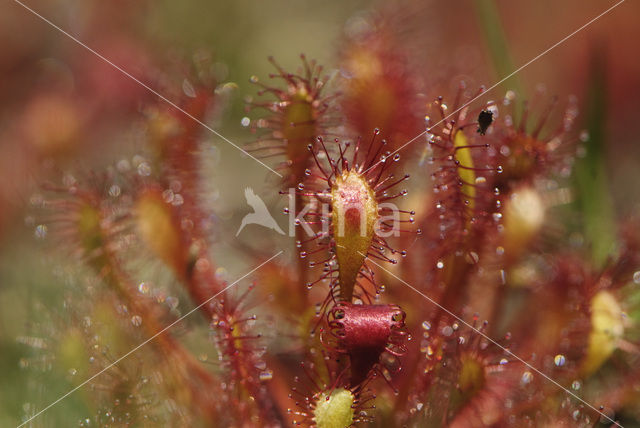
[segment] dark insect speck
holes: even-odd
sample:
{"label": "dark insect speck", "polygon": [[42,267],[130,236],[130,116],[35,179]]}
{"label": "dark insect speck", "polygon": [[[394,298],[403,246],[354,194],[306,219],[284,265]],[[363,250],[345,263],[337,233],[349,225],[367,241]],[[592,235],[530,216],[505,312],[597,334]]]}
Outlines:
{"label": "dark insect speck", "polygon": [[478,116],[478,127],[477,132],[481,134],[481,135],[485,135],[488,128],[491,124],[493,120],[493,112],[486,110],[482,110]]}

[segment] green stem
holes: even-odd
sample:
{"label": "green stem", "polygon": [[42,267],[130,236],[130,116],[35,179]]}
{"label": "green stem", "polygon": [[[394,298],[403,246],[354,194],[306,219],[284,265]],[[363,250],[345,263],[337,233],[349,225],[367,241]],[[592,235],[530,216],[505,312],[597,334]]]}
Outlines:
{"label": "green stem", "polygon": [[[494,67],[499,79],[506,77],[514,71],[515,67],[509,51],[506,37],[500,16],[498,10],[494,1],[482,0],[476,0],[474,3],[476,14],[487,45]],[[524,99],[526,94],[516,74],[509,79],[511,87]]]}
{"label": "green stem", "polygon": [[602,49],[597,49],[593,52],[590,70],[591,74],[588,85],[588,95],[585,107],[585,116],[589,138],[584,144],[585,156],[576,163],[574,174],[574,182],[577,204],[582,213],[584,221],[583,225],[585,238],[590,245],[592,260],[597,268],[602,268],[608,258],[612,255],[615,248],[616,234],[613,203],[609,189],[605,163],[605,128],[607,111],[606,98],[606,75],[605,70],[606,62]]}

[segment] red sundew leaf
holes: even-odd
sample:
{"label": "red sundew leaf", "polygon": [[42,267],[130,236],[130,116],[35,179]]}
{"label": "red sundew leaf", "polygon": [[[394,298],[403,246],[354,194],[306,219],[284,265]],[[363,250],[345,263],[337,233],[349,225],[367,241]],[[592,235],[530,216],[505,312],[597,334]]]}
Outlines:
{"label": "red sundew leaf", "polygon": [[335,348],[337,352],[350,355],[352,379],[351,384],[355,385],[365,380],[371,371],[379,363],[380,355],[386,351],[394,355],[402,355],[405,351],[404,342],[406,335],[404,328],[405,313],[397,305],[355,305],[348,303],[340,303],[333,307],[327,316],[330,333],[336,341]]}

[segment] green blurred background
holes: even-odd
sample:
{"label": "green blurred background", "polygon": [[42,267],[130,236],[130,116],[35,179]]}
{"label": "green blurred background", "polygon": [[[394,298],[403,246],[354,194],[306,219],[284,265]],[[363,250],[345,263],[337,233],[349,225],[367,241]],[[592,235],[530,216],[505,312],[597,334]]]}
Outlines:
{"label": "green blurred background", "polygon": [[[135,128],[140,123],[140,107],[154,97],[18,4],[10,1],[0,6],[0,36],[4,43],[0,56],[0,426],[12,426],[75,386],[77,381],[53,359],[55,344],[43,337],[54,313],[64,314],[64,293],[83,288],[82,278],[48,243],[33,236],[39,218],[32,203],[40,192],[38,185],[58,168],[64,171],[98,169],[143,150]],[[314,1],[133,1],[119,0],[110,2],[59,0],[24,3],[164,94],[180,89],[183,81],[179,61],[202,49],[213,54],[218,64],[220,83],[236,83],[223,91],[227,104],[211,125],[235,143],[244,144],[254,137],[239,124],[245,114],[243,98],[257,91],[248,81],[252,74],[264,80],[273,69],[266,59],[271,54],[287,69],[298,67],[300,52],[323,63],[330,74],[336,67],[342,34],[377,3],[369,1],[322,2]],[[598,174],[577,177],[575,214],[590,217],[594,236],[610,237],[615,220],[638,212],[640,197],[640,120],[640,58],[635,54],[640,36],[640,3],[627,2],[493,91],[486,99],[500,98],[508,88],[520,87],[529,95],[540,82],[546,84],[548,94],[579,96],[582,126],[593,135],[584,162]],[[406,17],[408,37],[414,62],[422,71],[428,100],[453,88],[461,77],[471,86],[491,85],[615,3],[602,1],[543,1],[455,2],[418,2],[418,13]],[[232,280],[248,266],[239,256],[243,253],[230,242],[245,210],[243,188],[252,186],[274,209],[284,204],[268,171],[206,131],[203,135],[212,210],[221,229],[214,255]],[[28,129],[33,127],[33,105],[45,93],[71,100],[79,119],[71,141],[59,144],[36,141]],[[76,426],[92,413],[83,391],[68,398],[32,423],[33,427]],[[193,321],[183,338],[198,356],[213,353],[204,326]],[[178,297],[183,313],[191,307],[186,296],[168,284],[167,292]],[[292,247],[287,237],[264,245]],[[43,125],[46,132],[64,124]],[[243,240],[261,239],[248,234]],[[402,15],[402,3],[395,6]]]}

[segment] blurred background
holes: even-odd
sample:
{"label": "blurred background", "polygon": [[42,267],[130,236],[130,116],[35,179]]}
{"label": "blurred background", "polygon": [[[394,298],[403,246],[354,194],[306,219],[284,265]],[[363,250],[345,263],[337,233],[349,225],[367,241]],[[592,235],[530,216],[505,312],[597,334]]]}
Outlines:
{"label": "blurred background", "polygon": [[[145,150],[141,127],[143,106],[157,102],[156,97],[16,2],[9,1],[0,6],[0,36],[3,41],[0,60],[0,426],[13,426],[75,385],[74,376],[54,362],[52,343],[43,338],[41,324],[51,322],[50,311],[64,311],[62,295],[70,280],[39,225],[36,207],[41,198],[41,183],[61,173],[84,174],[129,159]],[[54,0],[23,3],[168,98],[183,89],[187,72],[183,66],[195,54],[209,53],[214,58],[220,106],[209,125],[240,146],[255,138],[243,124],[246,97],[255,96],[256,88],[248,82],[254,74],[264,80],[275,70],[266,58],[271,54],[286,70],[298,67],[301,52],[325,66],[326,74],[340,73],[338,60],[341,42],[378,3],[361,0],[345,2],[290,1],[135,1],[131,0],[94,1]],[[635,54],[640,36],[640,3],[627,1],[486,95],[487,99],[500,99],[509,88],[532,94],[543,83],[548,94],[564,99],[575,94],[581,107],[580,126],[596,136],[584,156],[590,167],[598,169],[598,202],[593,215],[606,221],[638,214],[640,195],[640,57]],[[614,4],[608,1],[506,1],[406,2],[384,6],[399,15],[398,37],[411,41],[411,63],[420,72],[425,99],[430,100],[441,94],[450,97],[461,78],[471,87],[490,86]],[[214,250],[223,275],[233,279],[243,272],[242,245],[232,242],[242,216],[247,213],[243,188],[252,187],[276,212],[285,204],[269,171],[204,129],[202,135],[208,201],[219,229]],[[88,413],[84,392],[71,397],[34,422],[32,426],[78,426]],[[209,353],[210,343],[199,340],[203,332],[196,325],[184,338],[195,353]],[[191,306],[186,297],[168,284],[165,292],[179,300],[179,309],[186,312]],[[254,245],[258,237],[246,232],[239,243]],[[293,247],[290,237],[267,245]],[[285,228],[285,217],[276,217]]]}

